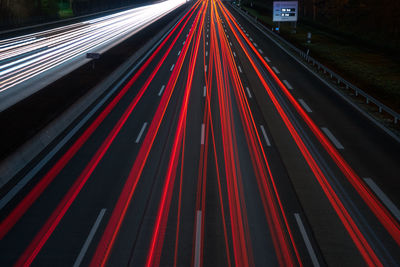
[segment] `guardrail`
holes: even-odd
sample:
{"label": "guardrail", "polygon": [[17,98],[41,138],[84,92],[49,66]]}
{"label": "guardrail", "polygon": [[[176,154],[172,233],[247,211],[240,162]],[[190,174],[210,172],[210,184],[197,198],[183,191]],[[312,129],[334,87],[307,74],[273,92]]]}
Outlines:
{"label": "guardrail", "polygon": [[243,10],[232,4],[233,8],[243,15],[248,17],[252,19],[256,24],[283,43],[291,49],[307,62],[311,64],[319,70],[321,70],[326,74],[330,76],[330,78],[336,81],[338,86],[344,85],[347,90],[352,90],[357,97],[360,96],[365,98],[365,102],[368,104],[373,103],[378,109],[379,113],[384,112],[393,118],[393,123],[396,124],[400,121],[400,114],[395,111],[359,88],[346,80],[342,77],[336,73],[325,66],[317,60],[309,55],[309,53],[303,51],[292,44],[279,35],[274,32],[263,24],[255,17],[251,16],[248,12]]}

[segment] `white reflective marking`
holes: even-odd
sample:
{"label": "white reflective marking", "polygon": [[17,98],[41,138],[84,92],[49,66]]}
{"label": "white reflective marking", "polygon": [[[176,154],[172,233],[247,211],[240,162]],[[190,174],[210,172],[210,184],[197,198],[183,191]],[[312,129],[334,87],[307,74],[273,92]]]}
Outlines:
{"label": "white reflective marking", "polygon": [[264,59],[269,63],[272,61],[267,57],[265,55]]}
{"label": "white reflective marking", "polygon": [[147,126],[147,122],[145,122],[142,127],[135,141],[135,143],[139,143],[141,138],[141,135],[142,137],[144,131]]}
{"label": "white reflective marking", "polygon": [[205,70],[207,73],[207,65],[205,65]]}
{"label": "white reflective marking", "polygon": [[242,73],[242,70],[240,66],[238,66],[239,72]]}
{"label": "white reflective marking", "polygon": [[299,214],[298,213],[294,213],[295,218],[299,228],[301,234],[305,243],[307,250],[309,254],[314,267],[319,267],[320,265],[317,258],[313,248],[307,234],[304,226],[301,219]]}
{"label": "white reflective marking", "polygon": [[263,54],[263,51],[260,49],[257,50],[262,54]]}
{"label": "white reflective marking", "polygon": [[206,51],[206,56],[208,56],[208,51]]}
{"label": "white reflective marking", "polygon": [[207,97],[206,96],[207,89],[205,85],[203,88],[203,97]]}
{"label": "white reflective marking", "polygon": [[170,69],[170,71],[172,71],[174,67],[174,64],[173,64]]}
{"label": "white reflective marking", "polygon": [[308,113],[311,113],[312,112],[311,108],[307,105],[303,99],[298,99],[299,102]]}
{"label": "white reflective marking", "polygon": [[106,211],[106,210],[104,207],[100,212],[94,224],[91,229],[87,238],[80,252],[77,257],[73,266],[74,267],[79,267],[85,255],[94,236]]}
{"label": "white reflective marking", "polygon": [[165,89],[165,85],[162,85],[162,86],[158,94],[158,96],[162,96],[160,95],[162,94],[164,89]]}
{"label": "white reflective marking", "polygon": [[255,47],[259,47],[258,46],[255,42],[253,43]]}
{"label": "white reflective marking", "polygon": [[180,50],[177,55],[179,56],[181,52],[181,50]]}
{"label": "white reflective marking", "polygon": [[249,40],[250,38],[250,41],[254,41],[253,40],[250,36]]}
{"label": "white reflective marking", "polygon": [[400,220],[400,212],[396,205],[392,202],[389,198],[375,183],[371,178],[364,178],[364,180],[373,191],[378,197],[381,201],[390,211],[396,218],[399,222]]}
{"label": "white reflective marking", "polygon": [[204,123],[202,123],[201,130],[201,144],[203,145],[204,144],[205,136],[205,127]]}
{"label": "white reflective marking", "polygon": [[274,73],[279,74],[280,73],[278,69],[274,66],[271,68],[276,72]]}
{"label": "white reflective marking", "polygon": [[246,90],[250,99],[252,98],[252,96],[250,92],[250,89],[247,87],[246,86]]}
{"label": "white reflective marking", "polygon": [[236,53],[234,51],[233,53],[234,57],[236,57]]}
{"label": "white reflective marking", "polygon": [[200,267],[201,241],[201,219],[202,213],[199,209],[196,213],[196,227],[195,246],[195,254],[194,263],[194,267]]}
{"label": "white reflective marking", "polygon": [[336,147],[338,149],[344,149],[343,145],[341,144],[331,132],[328,128],[325,127],[321,127],[322,130],[331,141]]}
{"label": "white reflective marking", "polygon": [[263,125],[260,125],[260,127],[262,131],[262,133],[266,142],[267,146],[271,146],[271,144],[266,133],[265,129]]}
{"label": "white reflective marking", "polygon": [[283,82],[286,86],[288,89],[293,90],[293,88],[287,80],[283,80]]}
{"label": "white reflective marking", "polygon": [[206,42],[206,45],[208,45],[208,42]]}

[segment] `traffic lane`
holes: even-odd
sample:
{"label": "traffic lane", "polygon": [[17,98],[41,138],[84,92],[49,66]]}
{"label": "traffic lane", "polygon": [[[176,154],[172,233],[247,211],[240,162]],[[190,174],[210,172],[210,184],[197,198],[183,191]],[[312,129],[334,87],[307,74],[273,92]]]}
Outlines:
{"label": "traffic lane", "polygon": [[[174,88],[174,94],[168,107],[167,112],[163,120],[154,144],[147,161],[139,183],[146,183],[148,190],[144,203],[132,202],[127,212],[127,216],[124,221],[114,248],[108,262],[110,266],[124,264],[120,256],[121,250],[129,250],[130,254],[127,264],[136,266],[145,264],[150,252],[149,248],[151,239],[153,235],[158,211],[160,204],[161,193],[164,188],[167,177],[166,173],[169,162],[171,159],[171,148],[173,144],[176,132],[176,124],[181,112],[183,95],[186,89],[187,71],[189,67],[189,57],[190,53],[188,53],[179,76],[178,81]],[[176,207],[172,202],[170,206],[166,228],[162,228],[161,234],[165,233],[165,237],[162,249],[162,253],[161,262],[171,262],[174,253],[168,252],[174,248],[167,245],[174,242],[176,225],[176,217],[173,215]],[[188,210],[181,225],[189,224],[188,231],[194,220],[194,208],[190,203],[190,198],[194,196],[190,192],[190,185],[191,179],[182,185],[185,186],[182,202],[188,205],[186,209]],[[143,209],[143,214],[140,219],[140,223],[136,232],[132,233],[132,221],[137,220],[138,209]],[[182,247],[180,243],[180,250],[185,255],[181,261],[190,262],[190,256],[191,247]],[[172,201],[176,200],[177,194],[177,184],[180,177],[175,177]],[[138,188],[137,191],[137,198],[143,191]],[[193,85],[190,90],[195,90]],[[185,153],[193,153],[186,150]],[[185,237],[191,239],[191,235]],[[189,121],[193,119],[188,117]]]}
{"label": "traffic lane", "polygon": [[[254,98],[263,115],[263,117],[271,132],[271,139],[276,145],[277,149],[300,201],[317,241],[328,264],[348,264],[349,266],[353,264],[363,264],[363,261],[333,209],[332,208],[321,188],[296,145],[262,85],[249,62],[246,56],[241,50],[236,41],[234,43],[237,48],[237,54],[243,65],[244,73],[247,74],[250,87],[254,94]],[[332,246],[333,243],[342,245],[340,247]],[[346,263],[342,261],[344,255],[346,259]],[[318,202],[314,201],[318,198]]]}
{"label": "traffic lane", "polygon": [[[246,95],[255,123],[258,128],[259,135],[264,147],[274,181],[278,189],[279,195],[283,204],[283,208],[286,214],[292,232],[294,233],[295,243],[298,247],[304,265],[311,264],[311,260],[308,255],[308,251],[304,245],[302,234],[298,230],[298,225],[294,215],[295,214],[303,216],[303,212],[288,176],[285,166],[284,166],[280,157],[279,152],[273,140],[271,140],[271,135],[268,124],[265,121],[257,103],[254,98],[253,92],[249,83],[248,72],[244,69],[243,73],[239,73],[244,87],[244,95]],[[235,60],[239,67],[243,68],[243,64],[240,57],[236,56],[241,53],[236,50],[241,50],[234,45],[231,46]],[[312,237],[309,238],[319,261],[323,264],[323,260],[316,244]],[[264,256],[261,249],[260,255]],[[231,34],[229,40],[233,40]],[[227,36],[229,36],[229,32],[226,32]],[[252,203],[249,207],[253,207]],[[237,142],[240,144],[243,142]]]}
{"label": "traffic lane", "polygon": [[[91,152],[88,153],[86,149],[81,149],[75,158],[75,162],[72,161],[70,164],[73,170],[66,174],[66,178],[60,179],[55,179],[55,183],[51,185],[45,193],[51,194],[52,196],[47,198],[46,197],[47,201],[41,201],[45,204],[54,206],[58,201],[63,194],[60,192],[65,192],[70,186],[72,181],[71,181],[70,177],[77,177],[78,170],[83,168],[86,162],[81,159],[87,159]],[[88,151],[93,151],[93,148],[97,148],[100,144],[102,140],[104,140],[105,136],[109,131],[106,126],[112,127],[114,123],[121,115],[122,110],[124,110],[124,106],[119,109],[120,113],[116,112],[111,114],[107,119],[113,123],[107,123],[107,120],[102,124],[96,132],[97,136],[92,136],[91,140],[94,140],[94,144],[89,142],[86,145],[90,147]],[[22,222],[18,225],[21,225],[22,234],[18,238],[14,239],[14,242],[18,243],[17,245],[21,246],[23,238],[28,242],[29,242],[35,232],[35,230],[32,231],[31,235],[27,235],[26,232],[27,225],[31,226],[33,225]],[[48,210],[53,210],[53,208],[49,209],[42,209],[43,205],[37,205],[35,202],[35,206],[37,206],[37,212],[42,213],[46,213],[41,216],[37,214],[33,216],[32,220],[36,222],[39,221],[43,221],[47,218],[49,214]],[[135,126],[129,126],[135,129],[134,133],[136,134],[142,126],[138,121],[139,124]],[[153,88],[153,95],[157,97],[159,88]],[[138,114],[151,114],[151,110],[145,110]],[[1,244],[7,244],[10,248],[10,242],[8,242],[4,239]],[[125,105],[129,104],[129,98],[124,98]],[[136,95],[136,90],[131,90],[131,99],[135,93]],[[151,109],[151,105],[146,104],[145,108]],[[133,139],[132,134],[133,133],[129,133],[130,139]],[[169,73],[169,68],[166,68],[165,73]],[[13,253],[14,253],[18,250],[14,248]],[[96,179],[90,179],[91,182]],[[151,100],[146,102],[151,103]],[[134,139],[129,141],[134,142]],[[42,178],[42,175],[37,176]],[[13,255],[10,252],[8,255]],[[159,77],[167,76],[161,75]],[[58,186],[56,182],[60,183]],[[62,153],[66,151],[62,151]]]}
{"label": "traffic lane", "polygon": [[400,196],[396,193],[400,190],[400,186],[396,181],[397,175],[400,171],[400,167],[397,161],[397,156],[400,149],[400,145],[381,129],[355,109],[296,61],[288,55],[256,29],[253,25],[243,18],[228,5],[228,9],[232,12],[250,36],[262,50],[264,55],[270,60],[270,66],[276,66],[280,73],[278,75],[280,79],[289,83],[293,89],[291,92],[297,99],[303,99],[312,112],[309,114],[316,123],[322,127],[327,127],[343,145],[344,149],[341,154],[363,179],[368,177],[373,179],[397,206],[400,206]]}
{"label": "traffic lane", "polygon": [[[383,229],[383,225],[379,217],[374,215],[369,207],[367,207],[365,202],[361,199],[359,195],[343,176],[339,173],[333,176],[330,182],[334,187],[338,195],[340,196],[346,207],[351,212],[353,217],[357,223],[371,245],[383,262],[395,262],[398,260],[396,256],[397,245],[387,231]],[[333,140],[334,145],[338,146],[338,142],[327,128],[322,128],[322,130],[326,130],[328,138]],[[332,171],[327,167],[323,167],[328,170],[328,177]],[[329,159],[330,155],[325,155],[323,158]],[[324,154],[323,150],[319,149],[320,153]],[[335,168],[334,164],[331,164],[331,168]],[[388,207],[392,207],[389,204]]]}

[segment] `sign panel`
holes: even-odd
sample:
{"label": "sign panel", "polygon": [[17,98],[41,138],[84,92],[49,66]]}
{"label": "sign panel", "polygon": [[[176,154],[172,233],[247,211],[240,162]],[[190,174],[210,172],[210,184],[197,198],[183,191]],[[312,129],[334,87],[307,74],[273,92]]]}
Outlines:
{"label": "sign panel", "polygon": [[273,4],[273,21],[280,22],[286,22],[297,21],[298,15],[298,1],[274,1]]}

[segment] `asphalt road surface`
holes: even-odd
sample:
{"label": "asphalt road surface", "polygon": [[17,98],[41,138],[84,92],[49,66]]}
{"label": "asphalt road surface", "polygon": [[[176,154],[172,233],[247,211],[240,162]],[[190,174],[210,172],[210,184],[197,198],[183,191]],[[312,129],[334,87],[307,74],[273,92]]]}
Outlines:
{"label": "asphalt road surface", "polygon": [[1,266],[22,265],[53,266],[257,266],[395,266],[400,264],[399,189],[397,180],[400,169],[398,157],[400,145],[338,97],[320,81],[287,55],[228,4],[212,0],[188,3],[192,7],[179,21],[155,51],[125,83],[58,153],[43,166],[24,188],[2,208],[0,234]]}

